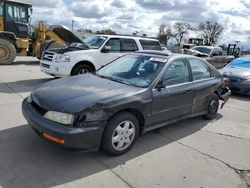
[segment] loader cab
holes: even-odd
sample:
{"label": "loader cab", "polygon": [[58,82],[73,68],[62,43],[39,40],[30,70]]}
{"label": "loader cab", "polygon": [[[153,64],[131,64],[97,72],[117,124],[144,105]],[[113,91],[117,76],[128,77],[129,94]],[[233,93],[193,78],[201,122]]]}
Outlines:
{"label": "loader cab", "polygon": [[32,10],[32,9],[31,5],[22,3],[21,2],[4,0],[0,0],[0,31],[11,32],[15,34],[17,38],[30,38],[30,17]]}

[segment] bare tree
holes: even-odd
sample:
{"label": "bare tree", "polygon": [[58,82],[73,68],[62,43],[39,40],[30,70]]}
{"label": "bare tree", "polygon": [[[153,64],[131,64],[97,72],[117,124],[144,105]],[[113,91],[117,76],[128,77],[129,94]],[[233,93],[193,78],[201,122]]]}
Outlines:
{"label": "bare tree", "polygon": [[199,34],[204,40],[205,45],[215,45],[219,38],[222,34],[224,30],[223,26],[220,24],[216,22],[212,21],[207,21],[205,22],[201,22],[198,27],[197,30]]}
{"label": "bare tree", "polygon": [[173,26],[174,30],[174,34],[173,34],[177,42],[177,43],[179,47],[183,39],[188,33],[191,29],[192,31],[192,28],[190,24],[183,22],[176,22]]}
{"label": "bare tree", "polygon": [[173,34],[170,26],[168,25],[162,24],[159,26],[159,30],[158,35],[157,37],[160,42],[165,45],[167,44],[171,37],[172,39],[173,35]]}

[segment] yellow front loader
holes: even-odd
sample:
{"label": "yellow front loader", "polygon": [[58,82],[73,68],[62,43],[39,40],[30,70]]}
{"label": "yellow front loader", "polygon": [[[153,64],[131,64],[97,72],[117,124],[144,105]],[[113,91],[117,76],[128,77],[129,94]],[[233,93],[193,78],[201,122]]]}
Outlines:
{"label": "yellow front loader", "polygon": [[32,11],[32,5],[17,1],[9,0],[0,0],[0,65],[11,64],[15,60],[16,56],[33,56],[39,58],[41,57],[41,54],[45,49],[59,47],[63,46],[66,43],[81,42],[81,40],[74,35],[71,31],[64,27],[59,25],[54,25],[49,27],[45,27],[41,21],[36,28],[31,27],[30,23]]}

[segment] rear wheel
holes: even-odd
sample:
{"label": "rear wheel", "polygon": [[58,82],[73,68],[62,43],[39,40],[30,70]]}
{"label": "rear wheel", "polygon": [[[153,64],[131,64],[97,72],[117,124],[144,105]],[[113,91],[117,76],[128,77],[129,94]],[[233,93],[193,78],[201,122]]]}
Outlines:
{"label": "rear wheel", "polygon": [[10,41],[2,39],[0,39],[0,64],[5,65],[12,64],[16,57],[16,50],[14,46]]}
{"label": "rear wheel", "polygon": [[219,105],[219,99],[217,95],[218,94],[213,94],[210,100],[207,108],[207,112],[204,116],[205,119],[209,120],[214,119],[218,111]]}
{"label": "rear wheel", "polygon": [[95,72],[94,71],[89,65],[84,64],[80,64],[75,67],[74,68],[72,71],[71,76],[83,74]]}
{"label": "rear wheel", "polygon": [[104,132],[103,138],[102,141],[102,150],[106,153],[112,155],[120,155],[125,153],[130,150],[130,149],[134,144],[138,136],[139,130],[139,125],[138,121],[135,116],[129,113],[125,112],[117,115],[110,120]]}

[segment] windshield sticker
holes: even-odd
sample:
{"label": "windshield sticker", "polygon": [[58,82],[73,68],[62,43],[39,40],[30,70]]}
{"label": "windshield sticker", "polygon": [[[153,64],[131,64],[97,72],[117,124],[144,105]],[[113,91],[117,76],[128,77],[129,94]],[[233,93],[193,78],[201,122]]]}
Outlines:
{"label": "windshield sticker", "polygon": [[152,57],[148,60],[153,61],[166,63],[167,61],[167,59],[166,58],[162,58]]}

